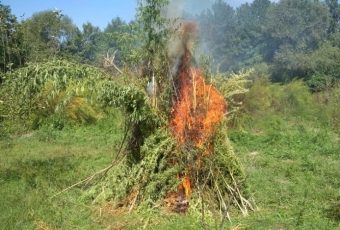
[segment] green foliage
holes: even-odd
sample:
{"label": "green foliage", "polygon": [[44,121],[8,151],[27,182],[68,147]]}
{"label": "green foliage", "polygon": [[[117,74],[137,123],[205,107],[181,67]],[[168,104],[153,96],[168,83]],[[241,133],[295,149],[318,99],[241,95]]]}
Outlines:
{"label": "green foliage", "polygon": [[322,43],[327,37],[327,32],[329,24],[329,14],[324,3],[312,1],[284,0],[270,7],[266,16],[267,18],[265,22],[264,29],[267,39],[269,47],[266,50],[267,61],[273,62],[273,74],[272,78],[277,82],[286,82],[298,77],[306,77],[308,66],[308,56],[310,52],[318,49]]}
{"label": "green foliage", "polygon": [[[149,99],[144,90],[141,90],[137,82],[128,86],[122,86],[117,81],[107,78],[109,76],[104,72],[96,68],[66,61],[54,61],[46,63],[31,64],[26,67],[7,75],[2,89],[3,113],[9,121],[17,122],[22,121],[21,125],[29,125],[33,122],[33,127],[38,127],[44,118],[55,114],[73,123],[87,124],[92,123],[105,116],[105,108],[110,107],[120,108],[126,116],[126,122],[129,126],[138,125],[140,130],[147,136],[155,128],[160,124],[159,119],[154,110],[149,105]],[[143,138],[143,134],[139,138]]]}
{"label": "green foliage", "polygon": [[[339,227],[337,221],[338,216],[337,193],[334,189],[338,184],[334,179],[333,171],[337,166],[339,159],[337,154],[338,144],[338,119],[333,116],[339,112],[334,103],[338,103],[338,88],[315,94],[311,94],[305,84],[301,81],[295,81],[285,85],[272,84],[266,77],[255,80],[254,84],[246,94],[244,102],[245,113],[238,117],[238,129],[229,130],[229,136],[237,155],[242,158],[242,162],[246,167],[246,172],[250,177],[247,182],[250,192],[256,190],[261,192],[254,192],[253,197],[257,204],[257,211],[251,214],[247,220],[242,219],[234,220],[233,226],[246,225],[249,229],[268,228],[298,228],[302,229],[317,228],[325,228],[334,229]],[[326,191],[320,191],[320,183],[327,187],[331,184],[331,188]],[[325,196],[330,198],[325,200]],[[261,219],[261,224],[257,223]]]}
{"label": "green foliage", "polygon": [[82,25],[84,26],[81,33],[78,28],[72,30],[68,37],[60,46],[60,56],[66,56],[64,57],[75,59],[82,63],[91,64],[95,66],[101,66],[102,59],[100,56],[100,48],[102,45],[103,35],[99,28],[99,27],[94,26],[89,22]]}
{"label": "green foliage", "polygon": [[327,32],[329,20],[329,15],[326,6],[321,3],[313,1],[283,0],[269,9],[266,22],[265,29],[277,43],[278,47],[289,44],[297,50],[303,50],[317,47],[320,41],[327,36]]}
{"label": "green foliage", "polygon": [[104,107],[113,106],[122,110],[125,116],[126,130],[126,135],[128,138],[128,150],[130,153],[128,157],[128,162],[131,164],[139,163],[142,158],[140,149],[146,138],[154,132],[162,123],[164,126],[164,115],[150,106],[149,99],[145,92],[135,85],[123,86],[119,86],[113,81],[108,81],[99,87],[103,90],[98,95],[98,100],[102,102]]}
{"label": "green foliage", "polygon": [[167,39],[168,37],[169,29],[165,27],[166,23],[166,18],[162,17],[161,12],[164,8],[169,2],[168,0],[148,0],[144,1],[139,1],[139,7],[137,17],[138,21],[141,25],[143,29],[142,36],[142,41],[144,46],[144,50],[149,52],[145,52],[146,58],[153,60],[158,52],[162,52],[162,49],[166,48]]}
{"label": "green foliage", "polygon": [[308,118],[315,115],[315,109],[313,96],[310,93],[307,86],[301,80],[297,80],[285,85],[281,86],[278,84],[272,84],[268,78],[260,78],[255,80],[254,84],[246,95],[244,103],[244,109],[251,114],[258,113],[256,114],[266,113],[270,113],[274,115],[279,113],[283,115],[292,115],[300,117]]}
{"label": "green foliage", "polygon": [[[111,24],[105,29],[109,32],[105,32],[105,36],[110,42],[108,49],[111,48],[111,50],[106,50],[107,53],[109,51],[114,52],[115,50],[119,50],[116,55],[118,59],[118,65],[120,59],[125,63],[131,68],[140,67],[143,60],[142,59],[144,56],[143,50],[141,44],[142,42],[141,35],[143,28],[140,24],[135,21],[133,21],[128,24],[120,26],[117,30],[111,32]],[[119,48],[112,49],[110,44],[111,44],[113,40],[117,44]]]}
{"label": "green foliage", "polygon": [[[83,32],[75,29],[68,17],[60,18],[50,12],[40,12],[22,23],[24,34],[8,34],[7,28],[19,28],[6,7],[1,6],[1,65],[10,70],[5,64],[14,59],[16,67],[24,64],[23,53],[30,60],[41,61],[57,55],[73,57],[82,62],[99,65],[103,54],[108,56],[117,50],[117,62],[122,66],[124,62],[139,68],[142,62],[146,63],[142,79],[136,79],[126,66],[119,79],[114,79],[100,69],[67,61],[51,61],[38,64],[28,63],[26,67],[6,74],[0,89],[0,138],[4,139],[7,134],[28,127],[38,129],[33,138],[24,136],[18,140],[32,145],[32,151],[24,147],[15,151],[18,142],[12,140],[0,141],[0,148],[7,155],[0,171],[1,196],[6,198],[0,206],[4,213],[20,200],[15,210],[1,219],[7,228],[78,228],[100,228],[92,220],[89,209],[82,205],[114,199],[116,206],[127,204],[132,208],[136,205],[142,217],[132,223],[156,228],[160,226],[169,227],[168,222],[176,222],[176,227],[200,227],[199,216],[206,223],[218,227],[219,217],[227,218],[230,212],[237,217],[228,227],[308,229],[338,227],[339,209],[337,190],[340,184],[333,178],[338,178],[339,90],[336,79],[339,75],[339,43],[336,38],[337,10],[329,7],[333,22],[329,28],[325,5],[335,5],[334,1],[327,2],[286,0],[271,4],[269,0],[255,0],[250,4],[241,5],[236,11],[223,1],[217,1],[210,10],[202,13],[201,30],[205,32],[202,36],[222,70],[239,70],[245,66],[256,66],[254,74],[250,71],[227,74],[218,72],[212,81],[229,102],[229,119],[232,115],[236,129],[229,131],[232,144],[226,135],[225,122],[221,125],[211,139],[214,144],[212,154],[200,157],[209,146],[198,149],[190,143],[180,149],[168,129],[168,109],[171,93],[169,82],[171,57],[167,53],[168,42],[175,31],[161,13],[169,1],[139,1],[138,21],[126,24],[118,19],[112,21],[103,33],[90,23],[84,25]],[[195,190],[192,196],[188,216],[164,218],[161,224],[149,221],[160,201],[171,191],[176,191],[182,181],[176,178],[190,171]],[[97,170],[107,165],[112,157],[112,144],[119,156],[104,180],[85,192],[78,190],[70,192],[70,201],[63,198],[46,202],[46,198],[85,176],[87,170],[80,172],[80,165]],[[229,205],[237,206],[245,216],[252,205],[243,197],[253,195],[259,208],[248,219],[240,218]],[[146,84],[153,78],[158,88],[157,103],[151,103],[145,92]],[[106,123],[105,117],[117,113],[118,109],[123,115]],[[92,149],[91,162],[85,162],[86,157],[81,153],[87,149]],[[266,76],[271,74],[273,80],[291,83],[284,85],[272,84]],[[57,143],[61,145],[47,153],[39,151]],[[25,205],[27,200],[32,213],[28,219],[20,210],[29,211]],[[303,80],[291,80],[296,77],[303,78],[315,95],[311,94]],[[111,140],[112,134],[117,134],[122,140]],[[88,130],[83,125],[74,130],[74,124],[87,124]],[[250,176],[246,185],[242,183],[246,174]],[[256,76],[250,89],[250,76]],[[8,196],[20,190],[16,197]],[[331,201],[323,201],[325,194]],[[21,41],[27,46],[23,50]],[[116,128],[117,122],[123,129]],[[333,40],[324,43],[328,37]]]}
{"label": "green foliage", "polygon": [[[324,42],[332,44],[333,48],[339,47],[338,37],[339,19],[339,5],[336,0],[318,1],[310,1],[286,0],[278,2],[271,2],[267,0],[256,0],[240,5],[235,11],[229,4],[222,1],[215,2],[209,10],[201,12],[199,16],[191,17],[199,23],[204,52],[208,52],[212,55],[214,68],[219,66],[222,72],[232,71],[236,72],[246,68],[256,68],[263,64],[269,66],[267,73],[274,81],[283,83],[288,82],[295,78],[302,78],[310,82],[311,89],[316,92],[324,89],[324,82],[338,76],[337,65],[335,73],[328,70],[338,63],[336,53],[333,59],[331,48],[322,47]],[[155,78],[159,89],[162,93],[169,90],[163,88],[167,81],[166,74],[169,69],[170,58],[167,52],[167,43],[176,30],[176,23],[163,16],[163,9],[168,5],[169,1],[165,0],[159,1],[138,1],[138,8],[136,20],[126,24],[119,18],[113,19],[103,31],[89,23],[83,25],[83,32],[75,27],[69,17],[50,11],[39,12],[18,24],[15,17],[11,15],[9,6],[2,5],[2,36],[0,47],[1,61],[0,65],[4,72],[24,65],[26,61],[45,61],[57,56],[97,66],[101,66],[105,60],[114,60],[115,65],[122,69],[126,68],[137,69],[144,65],[144,78]],[[117,68],[109,67],[110,72],[117,73]],[[322,55],[326,57],[323,63]]]}
{"label": "green foliage", "polygon": [[[141,149],[142,159],[131,167],[129,165],[128,156],[125,156],[125,160],[119,163],[110,171],[102,184],[94,186],[88,195],[94,196],[95,202],[102,201],[102,199],[108,200],[113,198],[118,204],[126,199],[131,193],[135,195],[134,199],[136,199],[136,206],[140,205],[141,201],[144,204],[150,205],[154,202],[158,202],[162,198],[170,191],[175,190],[181,181],[176,180],[176,175],[180,173],[183,169],[180,165],[171,165],[169,159],[174,158],[173,153],[175,146],[175,142],[166,129],[158,129],[155,133],[146,138],[145,142]],[[127,155],[132,153],[126,152]]]}
{"label": "green foliage", "polygon": [[160,108],[167,108],[170,98],[170,89],[172,86],[169,82],[171,70],[171,66],[173,61],[170,55],[169,47],[171,40],[177,31],[174,22],[163,16],[163,12],[169,4],[169,0],[149,0],[145,1],[139,1],[139,7],[137,15],[137,22],[142,30],[140,34],[141,36],[141,51],[140,56],[144,63],[142,77],[148,80],[148,82],[153,84],[156,90],[153,96],[154,106]]}
{"label": "green foliage", "polygon": [[[331,60],[338,64],[337,55],[332,56],[331,48],[335,51],[339,44],[337,37],[339,24],[338,15],[338,3],[334,1],[321,2],[308,0],[304,1],[294,0],[286,0],[273,3],[268,0],[257,0],[250,3],[241,4],[235,11],[228,4],[221,1],[216,1],[210,9],[201,13],[196,19],[200,24],[202,43],[206,52],[210,53],[215,62],[213,64],[220,67],[221,72],[232,71],[236,72],[246,68],[252,68],[256,69],[263,63],[270,67],[265,74],[270,76],[275,82],[286,83],[296,78],[311,80],[310,85],[313,91],[323,90],[323,81],[334,77],[334,73],[329,73],[329,67],[334,65]],[[333,47],[327,48],[323,45],[327,41],[332,41]]]}
{"label": "green foliage", "polygon": [[326,90],[332,87],[336,81],[336,79],[339,79],[340,67],[339,63],[340,63],[339,47],[333,46],[330,42],[326,42],[322,47],[311,54],[309,59],[306,64],[306,68],[311,76],[307,81],[307,83],[313,92],[318,92]]}
{"label": "green foliage", "polygon": [[270,0],[255,0],[248,4],[243,4],[237,8],[236,13],[235,19],[237,25],[234,33],[236,33],[236,38],[232,42],[232,55],[230,59],[232,59],[234,63],[232,67],[235,72],[235,70],[239,71],[243,68],[254,68],[254,65],[258,64],[265,58],[263,54],[264,52],[264,41],[263,26],[266,21],[266,14],[271,4]]}
{"label": "green foliage", "polygon": [[339,133],[340,122],[339,124],[340,109],[339,106],[337,106],[340,100],[340,89],[339,82],[336,82],[333,87],[319,93],[315,94],[316,99],[319,105],[321,105],[321,109],[322,113],[318,116],[325,126],[332,128],[335,132]]}
{"label": "green foliage", "polygon": [[[11,71],[16,68],[23,65],[25,60],[24,56],[23,43],[23,34],[21,25],[18,22],[16,17],[12,13],[11,15],[11,10],[9,6],[6,6],[0,3],[0,31],[1,35],[0,48],[0,72],[4,72]],[[1,85],[2,79],[0,75],[0,83]]]}
{"label": "green foliage", "polygon": [[[230,180],[230,172],[238,181],[248,175],[246,183],[241,185],[242,196],[254,198],[255,212],[249,212],[247,219],[236,213],[233,208],[229,209],[232,218],[231,222],[224,221],[223,228],[274,229],[278,228],[295,229],[339,229],[339,223],[339,154],[339,127],[333,129],[326,121],[339,125],[339,87],[312,95],[300,80],[284,86],[270,83],[267,78],[257,79],[249,91],[243,104],[249,113],[239,118],[240,129],[229,129],[227,138],[224,124],[217,130],[214,154],[201,158],[203,167],[199,170],[212,171],[208,181],[218,185],[209,190],[207,185],[204,191],[205,206],[202,211],[201,200],[196,192],[190,198],[190,209],[186,215],[176,215],[157,208],[157,201],[167,189],[176,188],[181,181],[176,179],[176,173],[183,173],[182,165],[168,168],[169,158],[174,159],[183,164],[197,156],[204,150],[195,151],[186,149],[176,149],[176,142],[165,128],[160,128],[151,135],[146,138],[141,150],[143,158],[143,165],[136,164],[132,167],[125,163],[130,152],[123,151],[124,161],[114,165],[105,179],[99,180],[94,179],[91,184],[99,182],[93,187],[82,190],[78,186],[53,198],[55,194],[107,166],[117,154],[123,135],[125,114],[118,113],[125,110],[107,108],[112,116],[99,121],[94,125],[71,127],[65,126],[61,131],[48,126],[14,139],[0,140],[0,156],[1,160],[0,177],[0,192],[2,200],[0,204],[2,226],[7,229],[40,228],[55,228],[66,229],[70,228],[99,229],[110,227],[138,228],[144,226],[149,229],[171,228],[176,229],[205,229],[209,226],[202,224],[202,212],[205,224],[218,228],[220,223],[219,202],[215,203],[217,188],[226,191],[227,187],[222,179]],[[144,203],[136,210],[121,209],[120,205],[125,202],[133,202],[136,197],[135,208],[140,201]],[[106,203],[103,207],[94,206],[92,201],[99,202],[116,198],[123,203]],[[194,182],[206,179],[207,173]],[[334,121],[322,113],[332,114]],[[280,101],[286,90],[288,95]],[[316,109],[317,115],[309,116]],[[232,196],[225,196],[226,201]],[[182,156],[180,150],[187,154]],[[127,194],[132,196],[125,200]]]}
{"label": "green foliage", "polygon": [[123,61],[125,61],[130,64],[124,57],[129,52],[131,55],[132,50],[123,50],[125,49],[123,45],[123,43],[133,45],[135,43],[126,40],[129,36],[124,36],[124,34],[129,35],[130,35],[130,39],[132,36],[131,31],[129,31],[129,25],[123,21],[122,20],[122,19],[118,17],[111,20],[111,21],[106,27],[103,32],[103,36],[102,43],[100,49],[101,54],[103,55],[107,54],[109,58],[112,55],[114,55],[114,61],[116,65],[120,67],[123,66]]}
{"label": "green foliage", "polygon": [[252,82],[250,79],[254,71],[255,70],[251,69],[247,71],[241,71],[237,74],[232,72],[228,75],[219,73],[219,72],[213,77],[214,83],[219,91],[224,97],[228,104],[228,120],[232,120],[235,116],[242,108],[243,101],[244,99],[245,93],[249,91],[250,86]]}
{"label": "green foliage", "polygon": [[54,114],[63,115],[76,122],[81,123],[92,122],[100,117],[100,112],[96,104],[91,103],[91,96],[95,89],[95,83],[102,80],[107,76],[104,72],[93,67],[60,60],[37,64],[31,63],[26,67],[5,75],[5,81],[2,86],[1,91],[1,99],[3,102],[3,115],[5,115],[7,120],[23,128],[24,128],[41,121],[33,121]]}
{"label": "green foliage", "polygon": [[254,127],[256,132],[262,129],[267,129],[271,126],[282,130],[284,123],[288,120],[293,120],[297,122],[301,120],[308,120],[311,124],[315,122],[320,126],[329,128],[337,132],[338,128],[338,122],[339,110],[337,104],[339,101],[339,86],[335,82],[333,87],[321,92],[314,94],[312,94],[306,84],[302,80],[297,80],[285,85],[274,84],[267,78],[257,78],[242,101],[242,112],[237,114],[234,119],[236,126],[241,127]]}
{"label": "green foliage", "polygon": [[324,90],[330,87],[331,87],[332,83],[333,83],[333,79],[330,77],[324,74],[320,73],[314,73],[307,82],[308,86],[310,87],[312,92],[319,92]]}
{"label": "green foliage", "polygon": [[59,55],[60,49],[63,45],[71,36],[78,28],[72,23],[72,19],[65,15],[59,15],[58,13],[51,11],[43,11],[34,14],[29,18],[22,22],[23,30],[24,34],[25,52],[27,61],[31,62],[52,60],[54,58]]}
{"label": "green foliage", "polygon": [[339,29],[340,9],[340,5],[338,1],[336,0],[326,0],[325,2],[328,8],[331,18],[330,24],[328,32],[330,36],[337,34],[338,34],[340,27]]}
{"label": "green foliage", "polygon": [[209,48],[208,52],[211,52],[212,56],[215,60],[217,66],[220,65],[221,71],[233,70],[235,63],[231,57],[232,53],[234,52],[233,48],[233,41],[235,38],[235,34],[232,32],[235,31],[236,22],[235,17],[235,10],[227,3],[223,1],[219,0],[212,5],[211,10],[209,9],[201,14],[198,20],[200,22],[200,26],[202,33],[201,38],[202,36],[203,42],[207,44]]}

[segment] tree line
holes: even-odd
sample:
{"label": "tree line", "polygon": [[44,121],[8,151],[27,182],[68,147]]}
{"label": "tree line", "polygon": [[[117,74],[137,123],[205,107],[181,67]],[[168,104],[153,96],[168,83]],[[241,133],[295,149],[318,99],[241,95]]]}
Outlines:
{"label": "tree line", "polygon": [[212,9],[201,13],[196,19],[200,22],[203,40],[219,68],[223,71],[238,71],[243,68],[253,67],[261,75],[270,76],[273,81],[284,83],[296,78],[303,78],[313,91],[318,91],[330,86],[335,79],[339,79],[340,62],[339,41],[340,5],[337,0],[320,1],[316,0],[281,0],[276,3],[266,0],[254,0],[251,4],[247,3],[235,9],[223,1],[219,0],[213,4]]}
{"label": "tree line", "polygon": [[[255,0],[251,3],[245,3],[235,9],[223,0],[216,0],[209,9],[195,15],[188,13],[184,14],[186,19],[196,21],[200,29],[200,41],[202,52],[210,56],[213,71],[227,72],[232,71],[236,72],[248,68],[254,68],[257,76],[268,76],[275,82],[285,83],[297,78],[303,79],[313,92],[321,91],[331,86],[340,76],[340,5],[337,0],[281,0],[275,3],[268,0]],[[100,67],[104,66],[116,71],[125,64],[129,66],[141,65],[143,55],[137,52],[145,33],[141,28],[137,21],[125,22],[120,17],[113,18],[103,30],[89,22],[83,24],[82,29],[75,26],[69,16],[60,14],[57,10],[48,10],[36,13],[26,19],[22,17],[20,21],[11,12],[11,7],[0,3],[0,69],[2,73],[14,70],[32,62],[42,62],[57,58],[67,59]],[[153,28],[149,28],[149,32],[153,33]]]}

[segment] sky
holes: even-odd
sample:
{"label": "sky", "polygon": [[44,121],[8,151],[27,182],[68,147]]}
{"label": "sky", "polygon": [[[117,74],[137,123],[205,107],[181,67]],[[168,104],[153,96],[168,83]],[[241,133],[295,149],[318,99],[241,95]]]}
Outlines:
{"label": "sky", "polygon": [[[129,22],[134,19],[137,6],[137,0],[0,0],[1,4],[10,6],[12,14],[16,15],[19,21],[31,17],[33,13],[35,13],[46,10],[54,10],[55,7],[63,11],[61,13],[70,17],[75,25],[82,30],[82,25],[87,22],[91,22],[94,26],[98,26],[102,30],[110,23],[112,19],[119,17],[126,22]],[[200,10],[207,5],[207,3],[215,2],[215,0],[186,0],[191,3],[190,8],[195,11],[195,9]],[[252,2],[252,0],[225,0],[230,6],[237,7],[246,2]],[[183,0],[175,0],[180,2]]]}

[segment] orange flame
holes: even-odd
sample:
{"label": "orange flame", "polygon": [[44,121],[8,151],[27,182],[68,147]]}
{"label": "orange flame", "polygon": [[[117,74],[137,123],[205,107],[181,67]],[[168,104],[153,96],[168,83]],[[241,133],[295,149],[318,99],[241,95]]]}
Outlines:
{"label": "orange flame", "polygon": [[[188,144],[198,148],[206,147],[202,155],[209,155],[213,150],[213,143],[209,140],[220,121],[225,117],[227,104],[223,97],[212,85],[206,84],[203,75],[203,70],[199,68],[195,68],[193,64],[193,58],[186,44],[184,44],[185,51],[180,63],[175,81],[175,96],[173,100],[173,104],[170,124],[170,128],[173,135],[177,138],[180,145]],[[184,34],[187,30],[188,35],[184,35],[183,43],[188,43],[188,37],[192,35],[196,27],[190,23],[184,25]],[[188,198],[191,192],[191,186],[189,177],[185,175],[182,185]],[[190,165],[186,168],[190,171]],[[186,175],[190,175],[190,172],[186,172]],[[200,164],[199,156],[198,158],[198,164]]]}
{"label": "orange flame", "polygon": [[191,185],[190,181],[188,177],[185,177],[183,180],[183,186],[185,193],[186,197],[190,197],[189,196],[191,193],[192,192]]}

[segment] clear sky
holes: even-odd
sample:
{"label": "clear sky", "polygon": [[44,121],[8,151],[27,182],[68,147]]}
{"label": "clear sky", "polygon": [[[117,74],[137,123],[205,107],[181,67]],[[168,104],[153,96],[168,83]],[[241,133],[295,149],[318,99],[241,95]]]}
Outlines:
{"label": "clear sky", "polygon": [[[62,10],[62,13],[70,17],[75,25],[76,25],[81,29],[83,24],[90,21],[94,26],[98,26],[103,30],[113,18],[119,17],[126,22],[133,20],[135,16],[137,4],[137,0],[0,0],[3,5],[9,5],[13,14],[16,15],[19,21],[23,18],[27,19],[34,13],[46,10],[53,10],[55,7]],[[194,7],[200,5],[205,5],[210,2],[211,3],[216,1],[214,0],[188,0],[192,2],[190,6]],[[251,2],[254,0],[224,0],[233,7],[236,7],[246,2]],[[24,17],[19,17],[24,14]],[[183,0],[176,0],[180,2]]]}
{"label": "clear sky", "polygon": [[9,5],[13,14],[17,16],[18,20],[20,21],[20,16],[25,13],[24,18],[26,19],[32,16],[32,14],[38,12],[46,10],[53,10],[55,7],[62,10],[61,13],[70,17],[75,25],[76,25],[81,29],[83,24],[90,21],[93,25],[98,26],[102,29],[104,29],[110,21],[118,16],[126,22],[133,20],[136,12],[137,2],[136,0],[0,0],[3,5]]}

